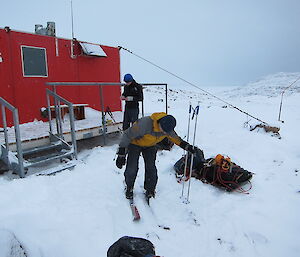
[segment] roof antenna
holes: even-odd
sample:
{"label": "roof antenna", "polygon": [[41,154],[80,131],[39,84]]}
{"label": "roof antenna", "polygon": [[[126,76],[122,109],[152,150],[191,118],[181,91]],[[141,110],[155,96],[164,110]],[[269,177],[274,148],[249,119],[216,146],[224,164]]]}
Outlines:
{"label": "roof antenna", "polygon": [[73,19],[74,21],[73,16],[74,18],[73,13],[73,5],[72,0],[71,1],[71,17],[72,31],[72,39],[74,39],[74,24]]}
{"label": "roof antenna", "polygon": [[74,29],[73,14],[73,5],[72,0],[70,1],[71,3],[71,17],[72,33],[71,48],[71,58],[74,59],[77,57],[74,54],[74,40],[75,42],[74,33]]}

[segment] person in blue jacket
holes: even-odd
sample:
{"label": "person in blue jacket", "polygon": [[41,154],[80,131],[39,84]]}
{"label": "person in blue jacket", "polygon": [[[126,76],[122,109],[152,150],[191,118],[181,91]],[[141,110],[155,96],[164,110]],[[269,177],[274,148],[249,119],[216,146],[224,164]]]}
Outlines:
{"label": "person in blue jacket", "polygon": [[131,126],[130,125],[134,123],[138,118],[139,112],[139,101],[143,101],[143,90],[141,85],[136,82],[131,74],[125,74],[124,78],[124,82],[127,84],[124,86],[124,90],[120,99],[125,101],[125,108],[123,120],[123,131],[124,131]]}

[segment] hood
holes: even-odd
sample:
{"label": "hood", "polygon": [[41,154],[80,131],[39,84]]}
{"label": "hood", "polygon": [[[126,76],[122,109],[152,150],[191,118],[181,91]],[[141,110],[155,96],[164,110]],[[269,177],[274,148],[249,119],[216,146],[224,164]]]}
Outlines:
{"label": "hood", "polygon": [[156,112],[158,113],[153,113],[150,117],[153,121],[153,127],[155,132],[161,132],[160,128],[159,130],[158,120],[167,115],[165,112]]}

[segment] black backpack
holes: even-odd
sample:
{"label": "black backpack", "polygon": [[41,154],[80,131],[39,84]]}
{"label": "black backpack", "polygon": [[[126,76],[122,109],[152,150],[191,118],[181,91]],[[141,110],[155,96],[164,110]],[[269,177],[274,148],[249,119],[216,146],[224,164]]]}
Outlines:
{"label": "black backpack", "polygon": [[155,256],[155,248],[153,244],[149,240],[142,238],[132,237],[128,236],[124,236],[118,240],[112,245],[109,248],[107,252],[107,257],[143,257],[147,255],[154,256]]}
{"label": "black backpack", "polygon": [[[227,191],[234,191],[245,192],[251,189],[251,185],[250,181],[253,175],[254,174],[244,169],[233,162],[231,162],[230,158],[219,154],[214,158],[205,159],[201,157],[203,157],[203,153],[200,149],[196,149],[202,152],[194,154],[192,171],[190,173],[191,154],[185,155],[175,163],[174,167],[177,179],[180,181],[184,180],[185,181],[189,179],[189,174],[205,183],[213,185],[226,190]],[[247,183],[250,183],[250,187],[246,190],[241,187]],[[187,157],[186,174],[184,174],[186,159]]]}

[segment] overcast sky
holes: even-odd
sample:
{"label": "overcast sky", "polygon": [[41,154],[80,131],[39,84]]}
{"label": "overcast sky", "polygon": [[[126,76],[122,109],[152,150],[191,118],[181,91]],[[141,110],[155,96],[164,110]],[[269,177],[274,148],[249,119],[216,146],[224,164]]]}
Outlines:
{"label": "overcast sky", "polygon": [[[300,72],[300,0],[152,0],[148,1],[144,0],[73,0],[74,24],[74,36],[79,40],[113,46],[123,46],[140,56],[199,86],[214,86],[243,85],[256,80],[263,76],[279,72]],[[57,37],[72,38],[70,0],[0,0],[1,7],[0,20],[0,27],[8,26],[15,30],[33,32],[35,24],[46,25],[47,21],[55,21]],[[181,81],[126,52],[122,51],[121,56],[121,74],[132,73],[138,82],[166,82],[172,85],[188,86]]]}

